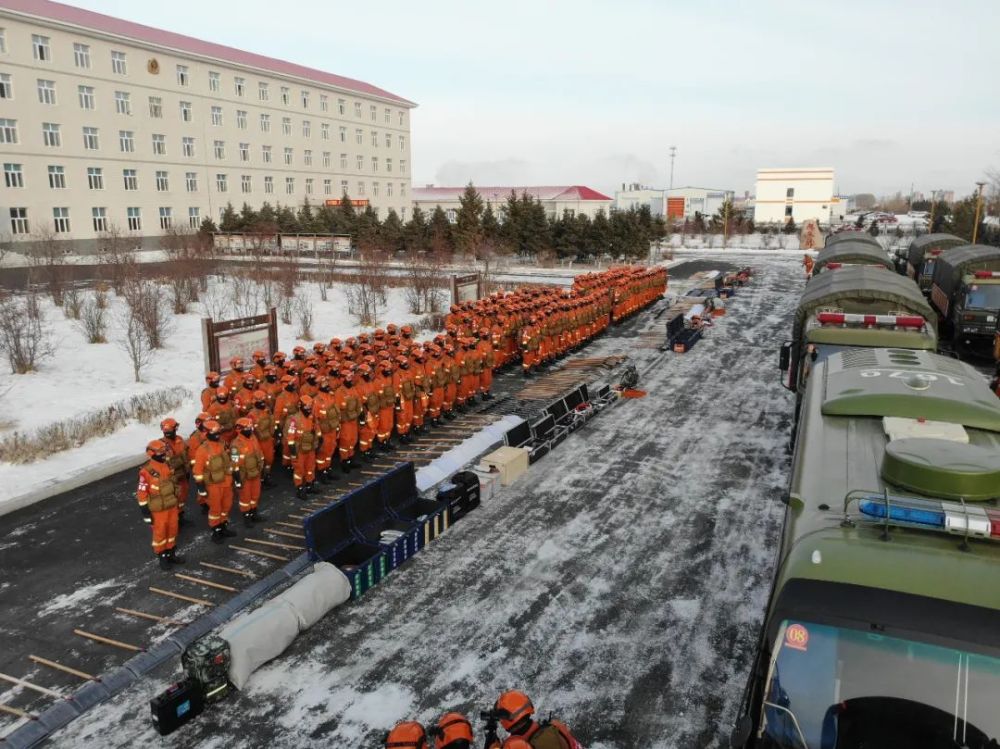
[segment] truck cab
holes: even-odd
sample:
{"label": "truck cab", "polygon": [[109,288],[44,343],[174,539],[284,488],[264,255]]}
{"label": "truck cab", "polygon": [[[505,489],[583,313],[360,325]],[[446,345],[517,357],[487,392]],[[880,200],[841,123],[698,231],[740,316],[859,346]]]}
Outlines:
{"label": "truck cab", "polygon": [[1000,738],[1000,404],[975,369],[959,361],[928,352],[888,348],[838,353],[817,364],[804,395],[774,581],[755,657],[730,746],[775,749],[937,749],[941,747],[995,749]]}
{"label": "truck cab", "polygon": [[905,252],[905,274],[914,280],[925,295],[929,296],[931,292],[934,265],[940,255],[945,251],[951,248],[963,246],[968,243],[959,237],[944,233],[932,233],[914,239]]}
{"label": "truck cab", "polygon": [[1000,310],[1000,248],[981,245],[967,245],[943,252],[934,264],[934,273],[931,291],[931,302],[941,316],[941,338],[950,338],[957,353],[989,355],[992,351],[994,334]]}

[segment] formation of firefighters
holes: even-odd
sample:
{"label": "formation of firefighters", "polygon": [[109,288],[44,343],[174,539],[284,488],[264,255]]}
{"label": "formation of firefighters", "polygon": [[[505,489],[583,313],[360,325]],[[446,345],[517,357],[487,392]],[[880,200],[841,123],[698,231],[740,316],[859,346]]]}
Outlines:
{"label": "formation of firefighters", "polygon": [[[538,721],[535,717],[535,709],[530,699],[523,691],[511,690],[500,695],[492,709],[481,716],[486,722],[484,746],[488,749],[583,749],[564,723],[556,720]],[[472,725],[463,714],[455,712],[444,713],[433,725],[426,728],[417,721],[405,721],[397,724],[387,735],[384,745],[385,749],[470,749],[474,740]],[[496,733],[498,723],[509,735],[501,742]]]}
{"label": "formation of firefighters", "polygon": [[666,293],[666,269],[628,267],[577,277],[572,289],[526,288],[452,306],[443,333],[418,343],[411,326],[388,325],[369,333],[293,349],[291,359],[281,352],[254,351],[249,365],[240,357],[231,358],[227,375],[208,372],[194,431],[186,440],[178,434],[179,424],[172,417],[161,421],[162,437],[147,444],[148,462],[140,469],[137,496],[144,520],[152,526],[152,547],[163,569],[185,562],[175,549],[192,484],[215,543],[237,534],[228,526],[234,500],[246,525],[267,519],[258,510],[263,486],[269,486],[275,466],[290,469],[298,498],[316,491],[315,482],[333,482],[337,464],[345,475],[355,466],[356,457],[394,449],[393,439],[406,444],[413,435],[467,410],[477,399],[490,399],[494,370],[519,362],[525,375],[583,345],[615,323],[648,305]]}

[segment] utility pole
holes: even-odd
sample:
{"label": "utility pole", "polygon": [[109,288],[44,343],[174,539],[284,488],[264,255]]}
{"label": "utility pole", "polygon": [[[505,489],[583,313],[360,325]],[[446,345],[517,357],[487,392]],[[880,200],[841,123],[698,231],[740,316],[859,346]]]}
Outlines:
{"label": "utility pole", "polygon": [[978,226],[980,219],[983,202],[983,191],[986,183],[982,181],[975,182],[978,187],[975,216],[972,234],[971,244],[976,244],[978,232]]}
{"label": "utility pole", "polygon": [[674,173],[674,162],[677,150],[676,146],[669,146],[670,156],[670,170],[669,189],[673,189]]}
{"label": "utility pole", "polygon": [[730,200],[726,199],[723,206],[724,210],[724,234],[723,249],[726,249],[727,245],[728,238],[729,220],[729,214]]}
{"label": "utility pole", "polygon": [[936,203],[936,196],[938,192],[937,190],[931,190],[931,203],[929,220],[928,225],[928,233],[932,233],[934,230],[934,218]]}

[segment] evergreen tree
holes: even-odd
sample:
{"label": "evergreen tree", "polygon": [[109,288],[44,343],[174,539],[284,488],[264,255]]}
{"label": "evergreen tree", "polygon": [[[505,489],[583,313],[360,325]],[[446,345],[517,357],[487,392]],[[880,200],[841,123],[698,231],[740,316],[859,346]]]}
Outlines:
{"label": "evergreen tree", "polygon": [[452,227],[443,209],[438,204],[432,214],[428,226],[429,232],[430,249],[434,252],[452,254],[455,248]]}
{"label": "evergreen tree", "polygon": [[522,229],[522,211],[521,204],[515,192],[511,192],[507,198],[504,210],[504,220],[501,226],[501,237],[514,252],[519,253],[523,252],[520,241]]}
{"label": "evergreen tree", "polygon": [[599,210],[590,225],[590,230],[589,237],[587,242],[589,255],[600,255],[605,254],[611,251],[611,226],[606,214],[603,210]]}
{"label": "evergreen tree", "polygon": [[277,224],[277,214],[273,206],[269,202],[265,201],[262,205],[260,210],[257,213],[257,218],[259,222],[269,224]]}
{"label": "evergreen tree", "polygon": [[934,217],[930,227],[930,232],[944,232],[948,223],[948,219],[950,212],[950,207],[944,200],[938,201],[934,204]]}
{"label": "evergreen tree", "polygon": [[370,247],[379,246],[379,233],[380,223],[377,215],[371,205],[367,205],[365,209],[357,218],[355,224],[355,242],[360,247]]}
{"label": "evergreen tree", "polygon": [[345,190],[342,196],[340,204],[336,207],[335,214],[335,233],[348,234],[353,237],[356,232],[356,226],[357,216],[350,197]]}
{"label": "evergreen tree", "polygon": [[315,223],[318,228],[317,231],[325,233],[337,233],[336,228],[336,215],[334,207],[324,204],[317,207],[315,215]]}
{"label": "evergreen tree", "polygon": [[381,224],[379,231],[379,236],[382,244],[387,251],[394,252],[400,251],[405,249],[404,238],[404,227],[398,215],[395,210],[390,208],[387,217]]}
{"label": "evergreen tree", "polygon": [[406,249],[412,252],[422,252],[427,250],[429,246],[429,231],[425,215],[423,211],[419,206],[415,206],[410,220],[406,225],[404,231],[404,241]]}
{"label": "evergreen tree", "polygon": [[306,197],[297,214],[297,218],[301,231],[309,233],[315,233],[321,230],[315,217],[309,199]]}
{"label": "evergreen tree", "polygon": [[496,216],[490,205],[487,205],[482,216],[481,223],[483,238],[488,241],[495,243],[500,238],[501,232],[501,228]]}
{"label": "evergreen tree", "polygon": [[[975,219],[977,197],[971,196],[954,204],[950,214],[950,218],[945,222],[946,230],[959,237],[971,241]],[[984,226],[981,218],[977,234],[977,243],[981,242],[980,238],[984,236]]]}
{"label": "evergreen tree", "polygon": [[300,227],[295,212],[291,207],[278,204],[276,208],[277,216],[276,221],[280,231],[283,233],[299,233]]}
{"label": "evergreen tree", "polygon": [[212,235],[218,231],[216,224],[212,219],[206,216],[206,217],[202,219],[198,232],[201,237],[211,239]]}
{"label": "evergreen tree", "polygon": [[705,232],[706,228],[704,217],[702,213],[696,210],[693,220],[691,221],[690,228],[692,234],[702,234]]}
{"label": "evergreen tree", "polygon": [[797,229],[794,219],[790,215],[783,229],[785,234],[790,235],[796,233]]}
{"label": "evergreen tree", "polygon": [[231,202],[226,205],[223,211],[220,222],[220,230],[224,232],[232,232],[239,231],[242,227],[240,219]]}
{"label": "evergreen tree", "polygon": [[463,253],[474,254],[477,248],[482,243],[483,233],[481,221],[484,208],[483,200],[470,181],[459,200],[459,207],[453,233],[456,250]]}
{"label": "evergreen tree", "polygon": [[245,230],[257,223],[259,217],[257,212],[253,210],[251,206],[246,202],[244,202],[241,209],[239,219],[241,226]]}

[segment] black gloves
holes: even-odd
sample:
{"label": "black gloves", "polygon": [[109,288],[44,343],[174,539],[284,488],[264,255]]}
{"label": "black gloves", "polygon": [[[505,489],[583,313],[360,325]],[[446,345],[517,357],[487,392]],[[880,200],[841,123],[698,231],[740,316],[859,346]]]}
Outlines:
{"label": "black gloves", "polygon": [[143,517],[143,521],[147,524],[151,524],[152,521],[151,512],[148,505],[141,505],[140,508]]}

